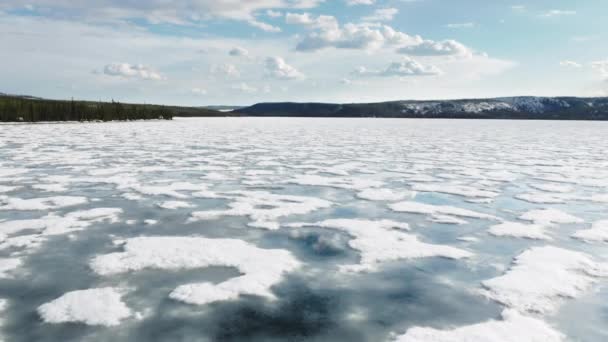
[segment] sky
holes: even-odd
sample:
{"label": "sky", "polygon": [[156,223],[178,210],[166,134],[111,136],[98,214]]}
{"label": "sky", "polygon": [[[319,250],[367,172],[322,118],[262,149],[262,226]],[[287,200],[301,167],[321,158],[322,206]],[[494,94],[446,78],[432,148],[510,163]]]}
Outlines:
{"label": "sky", "polygon": [[0,10],[0,92],[60,99],[78,99],[199,106],[208,105],[248,105],[259,102],[291,101],[304,102],[373,102],[390,100],[476,98],[529,95],[544,96],[608,96],[608,0],[537,0],[533,1],[475,0],[150,0],[1,0]]}

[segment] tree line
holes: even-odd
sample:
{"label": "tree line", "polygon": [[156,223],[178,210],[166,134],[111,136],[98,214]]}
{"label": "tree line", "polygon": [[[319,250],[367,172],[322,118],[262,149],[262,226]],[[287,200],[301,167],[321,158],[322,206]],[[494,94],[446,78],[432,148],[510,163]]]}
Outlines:
{"label": "tree line", "polygon": [[0,122],[28,122],[51,121],[91,121],[140,120],[161,119],[170,120],[174,117],[172,111],[164,106],[157,105],[137,104],[125,104],[113,101],[109,102],[105,102],[50,100],[20,97],[14,96],[0,96]]}

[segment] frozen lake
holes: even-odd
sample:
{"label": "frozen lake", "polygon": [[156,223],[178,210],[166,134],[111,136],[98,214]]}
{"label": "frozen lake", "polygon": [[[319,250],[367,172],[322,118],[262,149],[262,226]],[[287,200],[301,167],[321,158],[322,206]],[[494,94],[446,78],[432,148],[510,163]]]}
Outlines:
{"label": "frozen lake", "polygon": [[572,122],[349,119],[214,118],[151,122],[68,124],[0,125],[0,341],[489,341],[608,341],[608,122]]}

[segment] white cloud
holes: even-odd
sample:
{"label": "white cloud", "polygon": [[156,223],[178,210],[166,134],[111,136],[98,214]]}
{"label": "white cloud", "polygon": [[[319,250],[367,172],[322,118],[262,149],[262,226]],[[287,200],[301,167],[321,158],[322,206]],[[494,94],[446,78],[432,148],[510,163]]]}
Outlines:
{"label": "white cloud", "polygon": [[601,61],[596,61],[591,63],[591,67],[599,72],[602,77],[608,78],[608,60],[605,60]]}
{"label": "white cloud", "polygon": [[346,0],[347,5],[351,6],[360,5],[373,5],[375,2],[375,0]]}
{"label": "white cloud", "polygon": [[419,44],[406,46],[399,49],[398,52],[403,54],[415,56],[453,56],[470,57],[473,53],[468,47],[454,40],[447,40],[438,42],[430,40],[425,40]]}
{"label": "white cloud", "polygon": [[286,63],[284,59],[280,57],[268,57],[265,62],[265,66],[267,75],[274,78],[282,80],[293,80],[302,79],[306,77],[302,73],[292,66]]}
{"label": "white cloud", "polygon": [[[181,24],[214,18],[224,18],[245,21],[253,26],[267,31],[276,32],[279,28],[255,20],[255,13],[261,10],[265,10],[295,8],[299,9],[314,8],[324,0],[250,0],[246,1],[224,0],[185,0],[163,1],[137,1],[103,0],[75,1],[69,0],[27,0],[33,9],[43,8],[46,15],[54,15],[59,17],[72,16],[79,18],[92,18],[96,20],[142,18],[155,23],[163,22],[168,23]],[[23,0],[4,0],[0,5],[0,9],[18,9],[23,7]]]}
{"label": "white cloud", "polygon": [[405,33],[395,30],[389,26],[385,25],[359,24],[359,25],[350,23],[340,27],[337,23],[333,26],[325,26],[316,31],[309,34],[302,39],[297,45],[296,50],[301,51],[315,51],[327,48],[371,50],[386,47],[418,44],[422,42],[421,36],[411,36]]}
{"label": "white cloud", "polygon": [[390,21],[393,20],[395,16],[400,12],[397,8],[378,8],[380,9],[376,9],[372,15],[361,18],[365,21],[372,22],[386,21]]}
{"label": "white cloud", "polygon": [[570,10],[558,10],[554,9],[545,12],[540,15],[542,17],[548,18],[555,17],[567,16],[574,15],[578,12]]}
{"label": "white cloud", "polygon": [[579,63],[574,61],[566,60],[564,61],[560,61],[559,65],[563,67],[574,68],[580,68],[583,66]]}
{"label": "white cloud", "polygon": [[105,66],[103,72],[106,75],[111,76],[115,76],[125,78],[136,78],[144,80],[162,80],[163,76],[149,67],[140,64],[134,65],[127,63],[113,63]]}
{"label": "white cloud", "polygon": [[249,20],[248,23],[252,26],[260,29],[267,32],[280,32],[282,31],[279,27],[271,25],[267,23],[262,22],[255,20]]}
{"label": "white cloud", "polygon": [[337,29],[339,25],[337,20],[334,16],[321,15],[315,18],[308,13],[296,14],[298,13],[287,13],[285,16],[285,20],[287,24],[296,25],[300,25],[305,26],[310,29],[314,29],[333,30]]}
{"label": "white cloud", "polygon": [[364,67],[357,68],[352,74],[358,76],[383,77],[401,77],[424,76],[433,76],[442,74],[442,71],[438,67],[431,65],[425,65],[409,57],[405,57],[400,61],[391,63],[383,70],[369,70]]}

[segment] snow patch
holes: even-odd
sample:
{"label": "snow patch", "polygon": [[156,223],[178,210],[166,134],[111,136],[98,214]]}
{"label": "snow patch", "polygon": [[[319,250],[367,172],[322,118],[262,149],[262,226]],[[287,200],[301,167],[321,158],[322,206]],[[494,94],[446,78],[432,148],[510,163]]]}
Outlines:
{"label": "snow patch", "polygon": [[503,275],[483,282],[484,289],[483,293],[488,297],[518,311],[545,314],[554,313],[564,298],[577,298],[589,290],[597,282],[597,278],[608,276],[608,265],[597,263],[587,254],[551,246],[532,248],[517,256],[509,270]]}
{"label": "snow patch", "polygon": [[191,221],[215,219],[224,216],[248,216],[253,221],[248,226],[274,230],[280,228],[276,221],[278,218],[291,215],[306,214],[316,210],[330,207],[332,203],[322,199],[310,197],[282,195],[259,191],[239,191],[229,193],[237,196],[234,201],[229,204],[230,209],[225,210],[205,211],[193,212],[191,215]]}
{"label": "snow patch", "polygon": [[402,200],[407,197],[411,198],[415,198],[415,193],[401,192],[396,192],[392,190],[388,189],[368,189],[358,192],[356,196],[361,199],[372,201],[398,201]]}
{"label": "snow patch", "polygon": [[524,224],[516,222],[506,222],[490,227],[488,232],[492,235],[500,237],[505,237],[503,236],[522,238],[541,240],[552,240],[552,238],[546,234],[546,226],[542,225],[532,224]]}
{"label": "snow patch", "polygon": [[492,198],[497,197],[499,193],[491,191],[478,189],[473,187],[462,185],[440,184],[431,184],[426,183],[422,184],[414,184],[411,189],[422,192],[431,192],[448,194],[466,197],[475,198]]}
{"label": "snow patch", "polygon": [[572,236],[574,238],[588,242],[608,242],[608,220],[602,220],[594,223],[590,229],[576,231]]}
{"label": "snow patch", "polygon": [[119,325],[123,320],[132,316],[131,311],[121,299],[123,295],[119,289],[109,287],[105,288],[89,289],[69,292],[54,300],[38,307],[37,312],[45,323],[60,323],[77,322],[89,325],[114,326]]}
{"label": "snow patch", "polygon": [[416,327],[408,329],[405,334],[397,337],[394,341],[399,342],[508,342],[558,342],[565,341],[565,336],[545,322],[539,319],[523,315],[515,310],[506,309],[502,313],[502,320],[492,320],[485,322],[457,328],[449,330],[441,330],[424,327]]}
{"label": "snow patch", "polygon": [[124,251],[95,257],[90,264],[91,268],[98,274],[107,276],[146,269],[164,269],[168,270],[205,268],[212,266],[236,267],[243,275],[218,284],[206,283],[187,284],[178,287],[170,294],[171,298],[188,303],[200,305],[222,300],[236,299],[240,295],[254,295],[274,298],[270,288],[282,280],[284,275],[298,268],[301,263],[286,250],[271,250],[258,248],[242,240],[228,239],[211,239],[196,237],[140,237],[128,239],[124,243]]}
{"label": "snow patch", "polygon": [[417,202],[406,201],[393,204],[390,205],[391,210],[398,212],[403,212],[419,214],[436,215],[438,214],[443,215],[449,215],[461,217],[484,219],[498,219],[494,216],[452,206],[438,205],[434,205]]}
{"label": "snow patch", "polygon": [[86,197],[70,196],[61,196],[41,198],[26,199],[14,198],[6,196],[0,196],[0,210],[16,210],[25,211],[44,210],[55,209],[83,204],[88,202]]}

